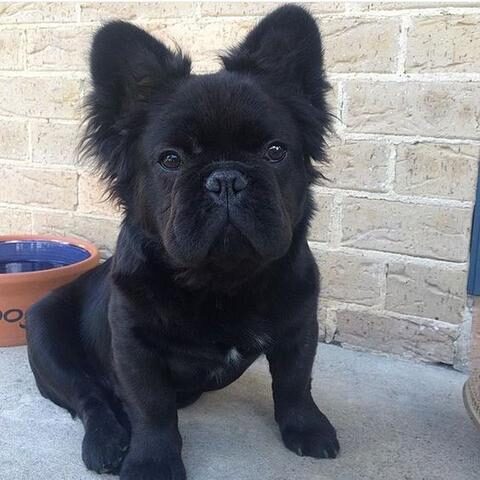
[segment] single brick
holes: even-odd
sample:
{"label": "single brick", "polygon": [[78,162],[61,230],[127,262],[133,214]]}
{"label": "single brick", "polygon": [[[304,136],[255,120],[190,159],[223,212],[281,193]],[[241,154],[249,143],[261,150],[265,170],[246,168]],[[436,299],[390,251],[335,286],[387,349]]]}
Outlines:
{"label": "single brick", "polygon": [[454,357],[454,343],[458,334],[457,327],[442,324],[438,322],[412,318],[398,317],[385,313],[376,313],[365,311],[358,311],[347,309],[342,309],[335,312],[337,330],[334,340],[343,344],[361,347],[370,350],[396,354],[407,357],[420,359],[432,362],[440,362],[451,365]]}
{"label": "single brick", "polygon": [[20,120],[14,120],[0,119],[0,157],[8,159],[23,160],[27,158],[28,154],[28,134],[26,121]]}
{"label": "single brick", "polygon": [[389,134],[422,135],[449,138],[458,137],[480,139],[480,131],[478,127],[478,118],[480,118],[480,83],[418,82],[353,81],[346,83],[347,107],[344,122],[354,132],[375,133],[380,135]]}
{"label": "single brick", "polygon": [[404,314],[409,314],[433,319],[448,323],[457,324],[462,323],[466,302],[466,287],[467,267],[463,265],[455,268],[445,268],[444,264],[432,265],[427,265],[412,263],[392,262],[387,266],[386,309],[392,311]]}
{"label": "single brick", "polygon": [[37,117],[77,118],[79,113],[80,87],[80,81],[66,78],[41,77],[37,78],[27,77],[18,77],[13,79],[8,77],[2,77],[0,80],[0,115],[10,116],[11,115],[21,115]]}
{"label": "single brick", "polygon": [[429,72],[434,71],[457,72],[480,72],[480,15],[444,15],[429,17],[413,17],[413,24],[409,30],[407,47],[406,66],[407,72]]}
{"label": "single brick", "polygon": [[14,203],[18,204],[27,205],[33,204],[64,209],[73,209],[76,204],[77,198],[77,176],[75,172],[58,170],[44,170],[36,168],[22,167],[14,167],[4,165],[0,167],[0,178],[2,178],[2,187],[0,190],[0,202]]}
{"label": "single brick", "polygon": [[448,1],[437,1],[433,2],[429,0],[421,1],[403,1],[398,2],[390,1],[385,1],[368,2],[360,2],[358,1],[350,2],[351,6],[360,11],[377,11],[382,10],[386,11],[397,10],[423,9],[452,7],[463,8],[471,7],[476,8],[480,5],[477,1],[454,1],[456,2]]}
{"label": "single brick", "polygon": [[399,253],[422,257],[428,257],[461,262],[466,261],[468,255],[469,235],[472,213],[471,209],[442,206],[412,204],[390,201],[360,198],[345,198],[343,208],[342,244],[351,247]]}
{"label": "single brick", "polygon": [[349,17],[345,18],[325,18],[319,21],[325,50],[326,68],[329,72],[366,72],[387,73],[396,71],[396,59],[398,48],[398,38],[400,31],[399,19],[393,18],[374,18]]}
{"label": "single brick", "polygon": [[400,144],[397,150],[397,158],[395,170],[395,182],[394,189],[398,194],[415,195],[426,197],[434,197],[473,201],[475,196],[476,174],[480,157],[480,150],[478,146],[468,145],[433,144],[428,143]]}
{"label": "single brick", "polygon": [[315,256],[320,270],[321,278],[321,284],[320,297],[345,302],[372,306],[380,302],[381,290],[381,286],[384,280],[384,266],[382,262],[375,259],[360,252],[356,255],[346,254],[339,252],[325,250],[316,248],[315,244],[312,244],[312,250]]}
{"label": "single brick", "polygon": [[21,70],[24,66],[24,34],[22,30],[12,30],[9,29],[0,31],[0,70]]}
{"label": "single brick", "polygon": [[328,148],[327,152],[330,162],[327,167],[322,167],[323,172],[329,181],[323,183],[325,186],[345,189],[362,190],[376,192],[383,192],[387,190],[388,174],[388,168],[390,152],[390,147],[384,144],[380,144],[368,141],[347,140],[343,142],[336,142]]}
{"label": "single brick", "polygon": [[32,145],[32,154],[34,162],[63,165],[75,165],[78,155],[77,148],[80,138],[79,130],[80,128],[78,124],[65,123],[54,121],[32,121],[31,125]]}

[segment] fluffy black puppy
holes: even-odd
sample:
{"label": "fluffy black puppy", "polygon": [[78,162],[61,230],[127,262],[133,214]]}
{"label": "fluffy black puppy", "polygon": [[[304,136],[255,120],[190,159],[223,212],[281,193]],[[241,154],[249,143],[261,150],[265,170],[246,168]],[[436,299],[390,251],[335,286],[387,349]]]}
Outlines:
{"label": "fluffy black puppy", "polygon": [[177,423],[177,409],[193,402],[204,392],[221,388],[236,380],[260,354],[267,354],[272,377],[275,414],[285,445],[296,453],[319,458],[336,457],[339,447],[334,429],[311,397],[311,371],[318,339],[317,317],[318,270],[305,238],[313,206],[309,189],[316,176],[311,159],[322,160],[328,114],[324,97],[329,86],[324,77],[320,36],[314,19],[300,6],[283,6],[264,18],[243,43],[223,57],[224,68],[215,75],[190,75],[190,60],[129,23],[115,22],[102,27],[95,36],[91,53],[92,88],[85,148],[95,156],[112,194],[123,206],[124,218],[114,256],[94,270],[44,298],[29,311],[27,328],[30,362],[41,394],[80,417],[84,425],[83,459],[87,467],[98,472],[119,471],[122,480],[185,479],[181,454],[182,442]]}

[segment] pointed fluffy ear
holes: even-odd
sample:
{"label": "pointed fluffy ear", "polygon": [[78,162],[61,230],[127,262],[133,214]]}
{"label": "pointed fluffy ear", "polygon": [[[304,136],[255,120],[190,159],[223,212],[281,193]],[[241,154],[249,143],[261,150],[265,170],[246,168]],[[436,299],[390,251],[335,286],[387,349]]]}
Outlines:
{"label": "pointed fluffy ear", "polygon": [[129,23],[118,21],[107,24],[96,33],[93,41],[90,57],[90,68],[94,91],[92,97],[97,107],[108,111],[113,122],[124,115],[142,107],[143,103],[148,102],[154,93],[167,94],[179,80],[189,75],[191,63],[189,59],[185,57],[179,52],[173,53],[162,43],[143,30]]}
{"label": "pointed fluffy ear", "polygon": [[298,88],[307,95],[313,94],[323,78],[323,58],[321,40],[319,30],[314,19],[304,8],[294,5],[286,5],[275,10],[264,18],[247,36],[241,45],[234,49],[227,55],[222,57],[226,69],[232,71],[247,72],[267,77],[269,81],[280,84],[289,84]]}
{"label": "pointed fluffy ear", "polygon": [[90,55],[90,66],[93,89],[87,100],[86,129],[85,135],[80,147],[83,155],[94,156],[103,178],[107,181],[111,195],[126,204],[125,195],[130,186],[126,179],[133,177],[135,165],[129,164],[128,151],[134,145],[134,141],[145,121],[147,108],[152,99],[160,103],[170,95],[181,81],[189,76],[191,63],[188,57],[184,57],[180,51],[172,52],[162,43],[141,29],[131,24],[119,21],[106,24],[95,34]]}
{"label": "pointed fluffy ear", "polygon": [[247,36],[241,44],[221,57],[226,70],[250,75],[258,79],[271,92],[280,97],[291,106],[299,121],[302,129],[306,129],[306,144],[307,154],[313,158],[321,158],[323,154],[323,135],[329,124],[329,117],[325,100],[326,93],[330,87],[325,78],[323,66],[323,54],[320,33],[315,20],[304,8],[294,5],[285,5],[275,10],[264,18]]}

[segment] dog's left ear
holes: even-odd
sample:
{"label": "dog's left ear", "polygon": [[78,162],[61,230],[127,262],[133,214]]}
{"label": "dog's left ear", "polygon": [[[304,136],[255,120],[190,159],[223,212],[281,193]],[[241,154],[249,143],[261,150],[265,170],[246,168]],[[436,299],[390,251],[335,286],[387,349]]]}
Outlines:
{"label": "dog's left ear", "polygon": [[323,136],[330,122],[325,99],[326,93],[330,87],[325,77],[323,65],[323,54],[320,33],[315,20],[308,11],[298,5],[285,5],[275,10],[264,18],[247,36],[241,44],[221,57],[226,70],[246,74],[260,81],[269,91],[289,104],[301,125],[301,129],[305,134],[306,153],[312,158],[321,159],[323,155]]}

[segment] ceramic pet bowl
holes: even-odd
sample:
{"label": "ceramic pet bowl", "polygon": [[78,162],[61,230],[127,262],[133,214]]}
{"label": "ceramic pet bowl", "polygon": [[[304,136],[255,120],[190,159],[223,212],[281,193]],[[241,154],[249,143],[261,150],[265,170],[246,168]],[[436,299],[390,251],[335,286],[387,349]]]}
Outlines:
{"label": "ceramic pet bowl", "polygon": [[72,281],[82,274],[96,266],[99,262],[100,257],[97,248],[92,244],[82,240],[66,237],[27,235],[17,235],[13,236],[0,236],[0,346],[12,346],[26,344],[25,327],[25,313],[30,306],[50,291]]}

